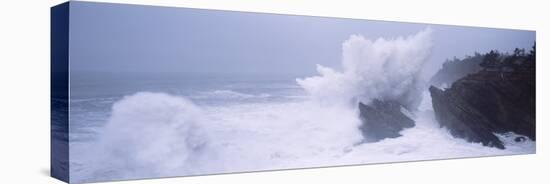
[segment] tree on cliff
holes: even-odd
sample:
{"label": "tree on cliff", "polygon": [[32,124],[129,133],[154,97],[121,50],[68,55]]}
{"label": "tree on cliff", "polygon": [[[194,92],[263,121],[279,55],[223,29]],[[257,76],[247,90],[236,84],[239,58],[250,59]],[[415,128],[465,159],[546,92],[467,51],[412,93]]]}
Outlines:
{"label": "tree on cliff", "polygon": [[524,68],[530,70],[535,70],[536,62],[536,42],[535,42],[532,47],[532,49],[526,57],[526,61],[522,63],[521,62],[522,68]]}
{"label": "tree on cliff", "polygon": [[436,86],[440,86],[443,84],[451,84],[455,81],[470,74],[476,73],[481,70],[497,71],[501,72],[508,72],[521,70],[524,71],[531,71],[535,69],[536,47],[536,43],[534,43],[531,50],[527,52],[526,49],[515,48],[512,53],[503,53],[496,50],[492,50],[487,53],[481,53],[475,52],[473,56],[466,56],[462,59],[455,57],[448,59],[442,64],[442,68],[430,79],[430,84]]}
{"label": "tree on cliff", "polygon": [[483,62],[480,63],[480,66],[487,70],[491,70],[495,71],[506,72],[518,70],[535,70],[536,47],[535,43],[527,55],[525,49],[515,48],[512,54],[505,53],[503,54],[495,50],[492,50],[488,53],[484,55]]}
{"label": "tree on cliff", "polygon": [[492,50],[484,56],[483,60],[480,64],[480,66],[486,69],[495,69],[500,68],[500,62],[499,58],[501,54],[497,51],[496,50]]}

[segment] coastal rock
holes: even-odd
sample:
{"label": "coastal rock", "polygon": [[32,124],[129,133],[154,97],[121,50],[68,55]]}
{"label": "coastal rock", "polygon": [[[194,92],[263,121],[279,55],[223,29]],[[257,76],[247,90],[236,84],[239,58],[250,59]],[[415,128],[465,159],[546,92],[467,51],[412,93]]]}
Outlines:
{"label": "coastal rock", "polygon": [[449,129],[450,133],[456,137],[463,138],[468,141],[481,143],[486,146],[496,147],[501,149],[505,148],[503,143],[493,133],[499,133],[512,132],[527,136],[530,140],[535,140],[535,78],[534,71],[517,71],[509,72],[485,70],[469,75],[456,81],[449,89],[442,90],[432,86],[429,89],[436,118],[440,125]]}
{"label": "coastal rock", "polygon": [[359,127],[365,139],[365,142],[375,142],[387,138],[393,138],[401,136],[400,131],[406,128],[410,128],[414,126],[414,121],[404,114],[401,110],[402,106],[398,102],[394,101],[383,101],[374,99],[368,106],[360,102],[359,103],[360,118],[362,122],[361,126]]}

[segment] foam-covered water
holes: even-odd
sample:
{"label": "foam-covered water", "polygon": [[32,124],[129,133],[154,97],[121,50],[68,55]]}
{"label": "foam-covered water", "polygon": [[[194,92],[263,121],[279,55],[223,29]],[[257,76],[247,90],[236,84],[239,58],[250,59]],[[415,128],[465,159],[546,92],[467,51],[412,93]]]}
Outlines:
{"label": "foam-covered water", "polygon": [[[420,160],[528,153],[534,153],[535,143],[531,141],[517,143],[513,141],[514,134],[501,135],[508,149],[501,150],[467,142],[454,138],[444,129],[439,127],[433,117],[433,111],[429,110],[415,112],[416,127],[402,131],[403,136],[395,139],[386,139],[375,143],[359,144],[362,138],[358,128],[359,124],[356,109],[340,106],[327,106],[308,100],[298,100],[283,102],[263,102],[199,107],[183,97],[159,93],[142,92],[123,98],[115,103],[106,124],[94,130],[95,139],[86,141],[76,141],[73,136],[71,148],[74,181],[90,181],[204,174],[294,168]],[[90,136],[87,134],[75,133],[75,137],[80,134]]]}
{"label": "foam-covered water", "polygon": [[[528,140],[524,142],[514,142],[515,134],[511,133],[499,135],[505,144],[505,151],[454,138],[435,121],[429,93],[425,89],[419,74],[430,50],[430,31],[426,30],[415,35],[404,38],[371,41],[359,36],[353,36],[344,45],[344,71],[319,66],[320,76],[301,76],[296,83],[296,77],[248,77],[242,78],[229,76],[214,78],[171,76],[154,77],[140,76],[149,80],[132,80],[140,77],[132,76],[120,81],[104,78],[72,77],[70,109],[71,182],[81,182],[220,173],[374,163],[530,153],[535,152],[535,142]],[[360,124],[356,104],[348,102],[367,101],[374,98],[395,99],[412,104],[407,113],[416,123],[415,127],[403,130],[400,137],[372,143],[361,143],[362,135],[358,128]],[[409,64],[405,58],[416,58]]]}

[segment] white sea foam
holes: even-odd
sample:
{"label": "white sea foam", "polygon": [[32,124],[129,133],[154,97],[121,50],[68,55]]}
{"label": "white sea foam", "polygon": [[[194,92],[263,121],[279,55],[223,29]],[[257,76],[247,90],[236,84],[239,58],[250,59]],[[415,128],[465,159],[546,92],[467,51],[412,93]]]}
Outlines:
{"label": "white sea foam", "polygon": [[390,162],[484,156],[529,153],[534,153],[536,143],[530,140],[523,142],[513,142],[514,134],[500,135],[508,149],[503,150],[487,147],[452,137],[446,129],[440,127],[434,119],[432,109],[414,112],[415,127],[401,131],[402,137],[387,139],[374,143],[358,144],[362,139],[356,110],[343,106],[327,106],[311,101],[302,101],[278,103],[250,103],[225,106],[211,106],[200,109],[184,98],[156,93],[140,93],[123,99],[115,104],[112,116],[106,126],[101,130],[100,139],[97,143],[81,145],[80,150],[86,150],[88,160],[80,160],[84,166],[75,166],[75,181],[93,181],[115,179],[124,179],[251,171],[296,168]]}

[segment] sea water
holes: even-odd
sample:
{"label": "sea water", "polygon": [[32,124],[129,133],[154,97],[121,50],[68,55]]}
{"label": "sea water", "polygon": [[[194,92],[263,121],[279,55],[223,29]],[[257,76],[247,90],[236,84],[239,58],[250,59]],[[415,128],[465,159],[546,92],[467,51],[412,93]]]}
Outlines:
{"label": "sea water", "polygon": [[70,125],[71,180],[76,182],[175,176],[328,166],[483,156],[529,153],[535,153],[535,143],[531,141],[515,143],[513,134],[499,135],[507,146],[505,150],[487,147],[452,137],[445,128],[440,128],[435,120],[428,93],[424,92],[422,106],[411,115],[417,126],[401,131],[402,136],[373,143],[361,144],[362,137],[358,127],[360,123],[356,106],[348,105],[327,105],[309,97],[305,90],[295,81],[296,76],[251,76],[221,75],[217,76],[165,74],[88,74],[71,78]]}

